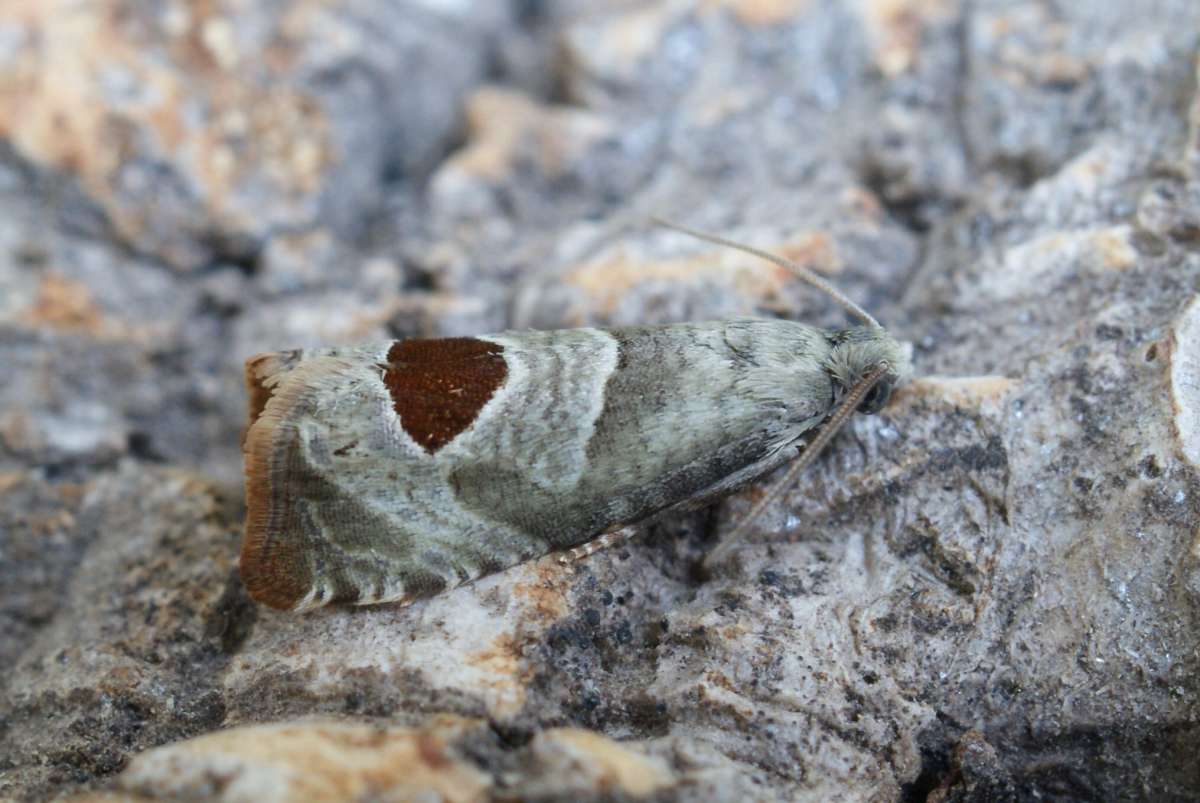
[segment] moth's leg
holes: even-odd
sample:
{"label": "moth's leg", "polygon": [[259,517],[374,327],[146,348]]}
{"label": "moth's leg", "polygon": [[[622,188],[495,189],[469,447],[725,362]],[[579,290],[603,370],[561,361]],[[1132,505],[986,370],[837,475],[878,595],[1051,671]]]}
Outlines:
{"label": "moth's leg", "polygon": [[623,527],[600,535],[590,541],[562,552],[558,557],[559,562],[565,566],[579,561],[601,550],[622,544],[631,539],[638,531],[633,527]]}

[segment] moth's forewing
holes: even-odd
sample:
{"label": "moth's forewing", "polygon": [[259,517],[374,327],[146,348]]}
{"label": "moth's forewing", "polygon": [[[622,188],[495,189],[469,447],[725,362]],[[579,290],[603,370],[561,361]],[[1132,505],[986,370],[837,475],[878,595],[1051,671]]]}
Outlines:
{"label": "moth's forewing", "polygon": [[371,346],[261,355],[246,363],[251,417],[245,443],[248,517],[242,555],[242,575],[253,598],[278,608],[306,608],[333,602],[369,603],[412,599],[431,594],[557,549],[567,548],[675,505],[725,491],[787,460],[796,441],[828,413],[837,383],[826,368],[832,347],[828,332],[788,321],[744,320],[627,329],[505,333],[487,337],[402,341]]}

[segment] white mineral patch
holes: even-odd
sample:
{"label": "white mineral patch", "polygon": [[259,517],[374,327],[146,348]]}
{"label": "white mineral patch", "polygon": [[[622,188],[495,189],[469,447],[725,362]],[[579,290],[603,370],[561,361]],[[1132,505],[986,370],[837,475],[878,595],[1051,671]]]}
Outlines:
{"label": "white mineral patch", "polygon": [[981,277],[978,295],[992,303],[1023,298],[1036,291],[1030,288],[1043,288],[1064,281],[1073,276],[1087,277],[1105,271],[1130,269],[1137,263],[1137,253],[1133,245],[1133,232],[1130,226],[1123,224],[1077,230],[1057,231],[1030,238],[1007,249],[992,268]]}
{"label": "white mineral patch", "polygon": [[916,378],[901,386],[888,409],[889,414],[900,415],[918,401],[991,412],[995,412],[1001,408],[1008,393],[1018,384],[1017,380],[997,375],[981,375],[956,377],[931,375]]}

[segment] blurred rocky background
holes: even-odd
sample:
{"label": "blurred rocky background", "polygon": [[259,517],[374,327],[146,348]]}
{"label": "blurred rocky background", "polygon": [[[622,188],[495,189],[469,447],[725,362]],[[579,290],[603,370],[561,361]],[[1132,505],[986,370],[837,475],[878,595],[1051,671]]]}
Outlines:
{"label": "blurred rocky background", "polygon": [[[717,0],[649,2],[394,0],[6,0],[0,4],[0,798],[116,800],[744,800],[1200,800],[1200,9],[1195,0]],[[762,489],[749,489],[710,511],[678,517],[570,569],[544,559],[416,606],[283,614],[252,605],[238,581],[243,358],[275,348],[528,327],[665,322],[756,313],[838,324],[830,303],[768,266],[644,225],[654,213],[789,255],[826,274],[915,346],[918,377],[878,417],[857,420],[719,572],[700,572],[699,563]]]}

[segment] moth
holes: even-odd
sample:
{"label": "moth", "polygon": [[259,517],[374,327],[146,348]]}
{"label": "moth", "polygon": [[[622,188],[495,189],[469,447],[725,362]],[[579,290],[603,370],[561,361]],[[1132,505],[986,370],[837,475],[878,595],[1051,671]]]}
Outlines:
{"label": "moth", "polygon": [[704,504],[794,460],[791,470],[759,501],[729,538],[733,543],[810,462],[854,412],[875,413],[886,403],[893,386],[911,373],[909,349],[819,276],[779,256],[680,226],[657,221],[693,236],[769,260],[824,291],[862,323],[833,331],[786,320],[753,318],[623,328],[519,331],[473,337],[401,340],[374,344],[259,354],[245,362],[250,421],[244,439],[247,515],[240,567],[251,597],[274,608],[300,610],[335,603],[411,602],[557,550],[576,557],[632,533],[631,527],[669,510]]}

